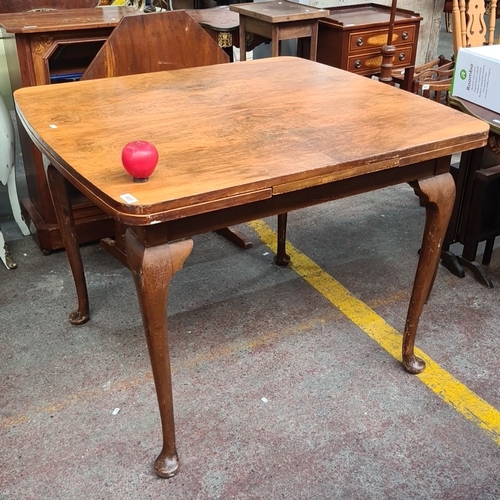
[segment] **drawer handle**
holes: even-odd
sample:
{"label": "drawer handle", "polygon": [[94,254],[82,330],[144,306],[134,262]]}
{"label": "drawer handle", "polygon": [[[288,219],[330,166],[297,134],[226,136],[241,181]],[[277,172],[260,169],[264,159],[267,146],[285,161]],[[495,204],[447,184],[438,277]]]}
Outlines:
{"label": "drawer handle", "polygon": [[406,31],[405,30],[402,34],[402,38],[403,40],[407,40],[409,37],[409,33]]}
{"label": "drawer handle", "polygon": [[398,57],[399,61],[404,61],[406,57],[405,54],[406,53],[400,53]]}
{"label": "drawer handle", "polygon": [[364,43],[364,39],[361,37],[360,36],[357,40],[357,42],[356,42],[358,46],[362,46]]}
{"label": "drawer handle", "polygon": [[361,68],[362,64],[360,60],[356,60],[354,65],[356,69],[357,69]]}

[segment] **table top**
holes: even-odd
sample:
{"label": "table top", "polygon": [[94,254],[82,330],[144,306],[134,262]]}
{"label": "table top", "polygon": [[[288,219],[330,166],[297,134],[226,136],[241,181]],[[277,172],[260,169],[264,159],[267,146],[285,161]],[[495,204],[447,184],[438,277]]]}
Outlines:
{"label": "table top", "polygon": [[[407,165],[482,146],[486,143],[488,126],[481,121],[460,112],[388,85],[328,66],[296,57],[281,57],[155,73],[24,88],[17,90],[14,95],[19,116],[36,145],[40,146],[69,180],[101,207],[121,220],[145,225],[210,211],[210,207],[226,208],[325,183]],[[126,143],[146,139],[157,146],[160,157],[157,169],[146,183],[134,183],[121,166],[121,152]]]}
{"label": "table top", "polygon": [[122,17],[126,15],[135,15],[142,14],[142,12],[132,7],[100,7],[98,8],[69,9],[35,12],[24,12],[0,14],[0,24],[7,33],[30,33],[74,30],[84,28],[97,28],[112,27],[116,26]]}
{"label": "table top", "polygon": [[[334,24],[347,30],[355,27],[385,24],[389,23],[391,10],[390,7],[376,4],[368,3],[370,4],[361,4],[348,6],[344,6],[328,8],[329,14],[322,22]],[[396,25],[415,21],[416,19],[421,20],[420,14],[407,10],[401,9],[397,9],[394,21]]]}
{"label": "table top", "polygon": [[449,95],[450,105],[467,113],[488,123],[492,132],[500,136],[500,114],[471,102],[461,98]]}
{"label": "table top", "polygon": [[204,9],[186,9],[186,12],[199,24],[217,31],[229,31],[237,29],[239,26],[239,14],[230,10],[228,5],[225,5],[216,7]]}
{"label": "table top", "polygon": [[276,23],[292,21],[298,21],[308,19],[312,19],[324,17],[328,15],[329,11],[283,0],[277,0],[268,2],[230,4],[230,10],[243,15],[271,23]]}

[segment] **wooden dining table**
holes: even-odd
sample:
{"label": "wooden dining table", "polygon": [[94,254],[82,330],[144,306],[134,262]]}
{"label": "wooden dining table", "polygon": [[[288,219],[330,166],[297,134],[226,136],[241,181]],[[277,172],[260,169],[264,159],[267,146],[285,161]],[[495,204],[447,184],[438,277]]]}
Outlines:
{"label": "wooden dining table", "polygon": [[[173,274],[180,270],[193,248],[193,235],[401,183],[410,183],[425,209],[425,228],[402,341],[403,367],[410,373],[420,373],[426,364],[414,354],[415,335],[422,309],[429,296],[439,262],[441,246],[453,205],[456,187],[449,171],[451,154],[484,146],[489,126],[475,118],[379,82],[301,58],[283,57],[237,63],[19,89],[14,96],[20,122],[48,160],[47,174],[77,291],[78,307],[69,318],[76,325],[89,320],[89,299],[68,196],[68,185],[75,186],[116,220],[116,239],[103,241],[104,246],[129,268],[135,281],[157,394],[163,435],[163,447],[154,465],[157,475],[168,478],[177,472],[180,463],[176,451],[167,323],[168,288]],[[121,165],[121,152],[126,143],[146,139],[156,146],[160,157],[158,166],[147,182],[136,183]],[[283,240],[278,246],[278,254],[285,252]]]}

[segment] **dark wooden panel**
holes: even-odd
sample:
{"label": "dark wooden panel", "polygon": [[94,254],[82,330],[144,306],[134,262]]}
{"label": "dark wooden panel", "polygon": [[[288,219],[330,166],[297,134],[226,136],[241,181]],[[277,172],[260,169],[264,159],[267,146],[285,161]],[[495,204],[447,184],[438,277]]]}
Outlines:
{"label": "dark wooden panel", "polygon": [[[85,72],[83,79],[92,79],[186,68],[229,62],[229,57],[192,17],[182,10],[162,13],[153,13],[141,16],[124,17],[103,46]],[[145,46],[137,43],[138,39],[152,41]]]}
{"label": "dark wooden panel", "polygon": [[0,0],[0,13],[5,13],[24,12],[29,10],[50,8],[55,9],[65,9],[92,8],[96,6],[99,0]]}

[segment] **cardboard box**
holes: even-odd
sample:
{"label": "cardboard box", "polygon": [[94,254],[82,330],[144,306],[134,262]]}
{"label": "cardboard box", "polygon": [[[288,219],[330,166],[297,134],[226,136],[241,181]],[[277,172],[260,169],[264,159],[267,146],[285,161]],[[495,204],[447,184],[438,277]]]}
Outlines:
{"label": "cardboard box", "polygon": [[463,48],[459,49],[456,61],[454,74],[451,89],[451,95],[462,98],[500,114],[500,45],[491,45],[471,48]]}

